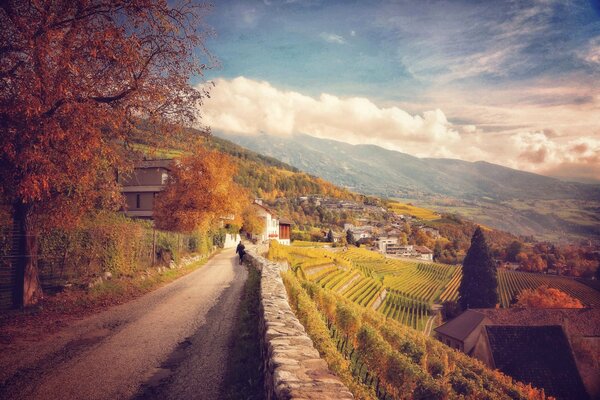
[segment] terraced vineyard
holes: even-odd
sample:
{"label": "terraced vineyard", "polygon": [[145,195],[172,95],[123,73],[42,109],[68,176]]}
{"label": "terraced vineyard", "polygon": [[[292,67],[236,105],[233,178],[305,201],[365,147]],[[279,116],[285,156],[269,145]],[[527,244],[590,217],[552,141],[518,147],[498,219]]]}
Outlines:
{"label": "terraced vineyard", "polygon": [[[287,260],[295,271],[307,279],[343,296],[362,306],[372,308],[406,325],[420,330],[424,328],[433,304],[458,299],[458,289],[462,275],[460,266],[387,258],[380,254],[363,248],[330,249],[288,246],[272,244],[268,255],[272,259]],[[600,306],[600,292],[569,278],[503,270],[498,270],[500,303],[502,307],[509,307],[519,293],[524,289],[545,285],[559,289],[580,300],[588,306]]]}

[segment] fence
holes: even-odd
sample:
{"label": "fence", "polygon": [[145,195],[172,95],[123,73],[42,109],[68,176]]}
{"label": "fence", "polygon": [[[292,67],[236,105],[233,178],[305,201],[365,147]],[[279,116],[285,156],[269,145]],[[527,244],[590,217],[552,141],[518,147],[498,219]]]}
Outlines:
{"label": "fence", "polygon": [[[110,214],[87,221],[75,229],[56,229],[38,234],[39,250],[37,255],[40,280],[45,293],[49,294],[62,290],[65,284],[84,285],[93,278],[108,270],[115,276],[123,275],[129,276],[156,263],[168,263],[173,259],[177,260],[182,255],[189,252],[208,253],[213,245],[213,237],[209,235],[186,235],[154,230],[148,222],[131,220],[119,215]],[[20,233],[12,227],[0,228],[0,309],[8,309],[19,303],[19,275],[17,271],[18,249]]]}

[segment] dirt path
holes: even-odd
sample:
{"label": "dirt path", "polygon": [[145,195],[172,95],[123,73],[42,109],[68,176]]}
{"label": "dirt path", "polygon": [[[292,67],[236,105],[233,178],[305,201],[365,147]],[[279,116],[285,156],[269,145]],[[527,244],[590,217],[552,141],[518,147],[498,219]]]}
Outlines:
{"label": "dirt path", "polygon": [[25,343],[0,354],[0,399],[83,399],[172,398],[218,399],[225,366],[229,339],[242,288],[247,274],[244,267],[239,266],[233,250],[225,250],[199,269],[143,297],[82,320],[51,338],[42,342]]}

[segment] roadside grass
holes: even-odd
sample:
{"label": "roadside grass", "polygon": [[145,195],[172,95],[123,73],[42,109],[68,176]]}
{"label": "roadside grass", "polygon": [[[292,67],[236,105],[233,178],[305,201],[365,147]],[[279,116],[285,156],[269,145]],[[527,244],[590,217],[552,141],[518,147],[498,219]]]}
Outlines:
{"label": "roadside grass", "polygon": [[11,344],[15,339],[31,341],[39,340],[43,337],[57,332],[74,321],[103,310],[109,307],[130,301],[169,283],[203,266],[214,254],[178,269],[163,269],[150,268],[140,274],[133,277],[120,277],[105,281],[91,288],[68,288],[61,292],[43,299],[38,306],[22,310],[11,310],[0,314],[0,344]]}
{"label": "roadside grass", "polygon": [[230,400],[257,400],[264,399],[262,365],[262,357],[260,347],[259,331],[260,273],[252,267],[246,266],[248,270],[248,277],[244,287],[235,325],[230,344],[230,351],[223,386],[222,398]]}

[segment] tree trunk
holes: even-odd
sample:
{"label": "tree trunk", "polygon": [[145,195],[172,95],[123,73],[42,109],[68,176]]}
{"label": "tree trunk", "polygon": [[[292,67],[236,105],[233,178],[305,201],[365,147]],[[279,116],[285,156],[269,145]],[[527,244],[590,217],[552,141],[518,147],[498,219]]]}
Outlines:
{"label": "tree trunk", "polygon": [[21,203],[16,203],[14,212],[15,224],[17,228],[18,241],[17,270],[18,277],[17,282],[18,286],[17,291],[20,295],[20,303],[16,306],[25,307],[35,305],[41,299],[43,294],[38,272],[38,243],[37,230],[33,225],[31,219],[31,207]]}

